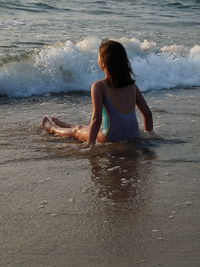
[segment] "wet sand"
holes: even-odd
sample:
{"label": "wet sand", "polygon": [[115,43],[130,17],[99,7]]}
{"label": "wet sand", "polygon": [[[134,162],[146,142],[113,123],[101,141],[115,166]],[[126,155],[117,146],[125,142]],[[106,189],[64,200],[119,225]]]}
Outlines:
{"label": "wet sand", "polygon": [[[54,96],[16,100],[1,99],[0,108],[1,113],[0,168],[0,266],[42,266],[121,267],[144,266],[153,267],[157,266],[172,267],[198,267],[200,259],[200,202],[199,198],[200,180],[200,138],[199,133],[200,127],[199,118],[200,90],[197,88],[185,90],[181,89],[146,93],[145,97],[153,110],[157,138],[146,137],[138,144],[116,144],[102,145],[91,151],[79,151],[77,142],[43,133],[38,126],[41,117],[47,114],[58,115],[62,118],[68,114],[69,122],[87,123],[91,108],[89,96]],[[80,111],[76,112],[77,104]]]}

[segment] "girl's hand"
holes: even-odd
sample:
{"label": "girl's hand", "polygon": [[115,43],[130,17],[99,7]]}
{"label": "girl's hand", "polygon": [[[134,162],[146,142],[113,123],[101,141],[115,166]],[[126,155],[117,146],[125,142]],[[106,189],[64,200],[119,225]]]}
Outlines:
{"label": "girl's hand", "polygon": [[152,131],[149,131],[149,134],[154,136],[155,135],[156,135],[154,130],[150,130]]}
{"label": "girl's hand", "polygon": [[93,143],[83,143],[82,145],[81,143],[80,149],[83,150],[88,150],[94,147],[96,145]]}

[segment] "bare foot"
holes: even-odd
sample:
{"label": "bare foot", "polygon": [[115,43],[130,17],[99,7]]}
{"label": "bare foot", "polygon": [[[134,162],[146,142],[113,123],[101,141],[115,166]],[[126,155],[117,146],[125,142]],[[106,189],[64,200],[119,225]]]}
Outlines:
{"label": "bare foot", "polygon": [[66,123],[62,121],[55,117],[53,117],[51,118],[54,123],[59,126],[63,128],[69,128],[73,127],[73,125]]}
{"label": "bare foot", "polygon": [[44,129],[48,132],[52,132],[52,128],[53,124],[48,118],[49,117],[44,117],[42,121],[42,125],[41,123],[43,129]]}

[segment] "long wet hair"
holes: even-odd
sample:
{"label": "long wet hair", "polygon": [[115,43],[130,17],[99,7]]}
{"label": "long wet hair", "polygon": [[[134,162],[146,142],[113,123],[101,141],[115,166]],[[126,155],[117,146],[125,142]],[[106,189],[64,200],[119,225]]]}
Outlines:
{"label": "long wet hair", "polygon": [[130,85],[132,85],[135,83],[134,74],[131,67],[130,63],[128,59],[126,51],[122,44],[118,42],[111,40],[103,40],[99,48],[100,61],[102,66],[106,67],[106,68],[108,72],[108,76],[111,80],[112,86],[118,88]]}

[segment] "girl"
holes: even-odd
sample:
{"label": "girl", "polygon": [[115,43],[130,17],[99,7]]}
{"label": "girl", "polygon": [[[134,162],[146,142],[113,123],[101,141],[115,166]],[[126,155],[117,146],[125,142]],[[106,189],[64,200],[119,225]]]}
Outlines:
{"label": "girl", "polygon": [[144,129],[150,133],[153,133],[153,123],[152,114],[138,87],[137,87],[133,78],[133,73],[124,47],[118,42],[110,40],[106,40],[101,43],[99,50],[98,62],[100,67],[105,74],[105,78],[94,83],[91,88],[91,92],[93,111],[91,122],[89,126],[85,126],[71,125],[63,122],[56,118],[52,118],[52,121],[45,117],[42,122],[42,127],[47,131],[62,136],[69,137],[73,137],[87,143],[87,147],[93,145],[96,143],[115,142],[122,141],[139,136],[139,131],[135,108],[137,105],[144,118]]}

